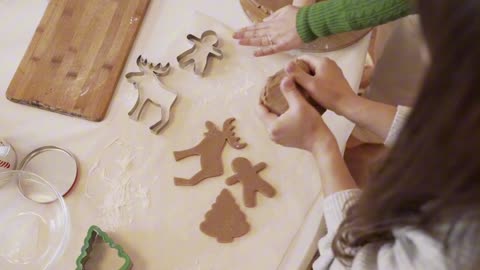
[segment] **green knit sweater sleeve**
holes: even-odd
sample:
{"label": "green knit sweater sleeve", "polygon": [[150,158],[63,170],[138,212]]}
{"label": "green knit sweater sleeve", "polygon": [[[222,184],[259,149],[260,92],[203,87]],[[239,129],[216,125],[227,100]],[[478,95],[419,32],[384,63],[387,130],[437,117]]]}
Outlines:
{"label": "green knit sweater sleeve", "polygon": [[317,3],[313,5],[304,7],[300,9],[297,15],[297,31],[304,42],[310,42],[319,37],[323,37],[339,33],[362,29],[383,24],[411,14],[413,9],[411,0],[330,0]]}

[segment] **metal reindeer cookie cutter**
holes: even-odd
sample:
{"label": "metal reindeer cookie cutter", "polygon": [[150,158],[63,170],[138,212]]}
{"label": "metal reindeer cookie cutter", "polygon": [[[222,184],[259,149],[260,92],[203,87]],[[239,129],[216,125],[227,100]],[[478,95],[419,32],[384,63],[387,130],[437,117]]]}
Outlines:
{"label": "metal reindeer cookie cutter", "polygon": [[208,30],[202,33],[201,38],[199,38],[191,34],[187,35],[187,39],[194,44],[192,48],[184,52],[177,57],[177,60],[181,68],[184,68],[193,63],[195,75],[204,76],[209,60],[209,58],[214,57],[221,59],[223,58],[223,52],[217,47],[219,44],[219,40],[218,35],[213,30]]}
{"label": "metal reindeer cookie cutter", "polygon": [[147,104],[151,104],[161,109],[161,115],[159,121],[150,126],[150,130],[155,134],[159,134],[162,129],[167,125],[170,119],[171,110],[177,99],[177,94],[165,87],[160,80],[160,77],[168,75],[170,68],[169,62],[164,67],[160,62],[156,65],[149,62],[140,55],[137,59],[137,65],[141,72],[131,72],[126,75],[127,80],[134,85],[135,88],[138,92],[137,100],[134,106],[128,114],[130,118],[136,121],[140,120],[141,117]]}

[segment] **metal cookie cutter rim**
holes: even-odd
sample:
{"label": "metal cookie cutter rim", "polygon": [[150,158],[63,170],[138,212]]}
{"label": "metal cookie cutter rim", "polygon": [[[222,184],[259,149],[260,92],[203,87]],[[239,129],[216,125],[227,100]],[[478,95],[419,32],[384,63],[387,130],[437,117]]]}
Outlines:
{"label": "metal cookie cutter rim", "polygon": [[186,37],[193,45],[192,47],[176,57],[177,61],[182,69],[188,66],[193,63],[194,65],[196,60],[192,59],[185,61],[181,60],[191,54],[197,50],[197,45],[192,40],[199,42],[204,38],[208,36],[216,36],[216,42],[212,45],[212,49],[217,52],[221,56],[218,56],[210,52],[207,56],[205,68],[199,72],[197,72],[194,66],[194,71],[196,75],[203,76],[208,65],[210,57],[215,57],[219,59],[223,59],[223,52],[217,47],[220,41],[216,32],[212,30],[207,30],[202,33],[201,38],[199,38],[192,34],[188,34]]}
{"label": "metal cookie cutter rim", "polygon": [[[21,162],[18,168],[23,171],[29,171],[39,175],[42,177],[49,179],[49,177],[43,173],[42,173],[37,170],[32,171],[27,168],[29,163],[36,158],[46,153],[50,153],[55,152],[60,154],[64,156],[63,160],[70,161],[69,164],[56,164],[56,166],[60,166],[66,169],[66,165],[73,165],[73,167],[71,166],[67,177],[62,177],[69,184],[62,186],[55,181],[51,181],[50,184],[55,187],[58,193],[63,197],[67,196],[72,190],[75,186],[78,180],[79,167],[79,163],[75,155],[71,152],[65,149],[54,146],[45,146],[36,149],[29,153]],[[38,199],[35,199],[31,196],[27,195],[25,191],[21,181],[19,181],[19,189],[22,195],[26,198],[34,201],[38,203],[48,203],[52,202],[57,199],[52,197],[53,198],[47,199],[46,197],[42,197],[42,200]]]}

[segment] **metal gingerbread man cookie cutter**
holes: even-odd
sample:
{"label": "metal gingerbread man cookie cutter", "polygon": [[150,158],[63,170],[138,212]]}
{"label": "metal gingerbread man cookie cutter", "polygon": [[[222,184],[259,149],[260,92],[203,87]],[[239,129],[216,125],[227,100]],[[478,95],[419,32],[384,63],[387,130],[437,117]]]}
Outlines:
{"label": "metal gingerbread man cookie cutter", "polygon": [[194,65],[194,73],[200,76],[204,76],[210,58],[214,57],[218,59],[223,59],[223,52],[218,48],[219,42],[218,35],[213,30],[208,30],[202,33],[201,38],[199,38],[191,34],[187,35],[187,39],[193,44],[192,48],[184,52],[177,57],[177,60],[181,68],[184,68],[192,64]]}
{"label": "metal gingerbread man cookie cutter", "polygon": [[128,81],[133,84],[138,93],[138,97],[134,106],[129,113],[130,118],[136,121],[140,120],[147,104],[151,104],[161,109],[161,115],[159,121],[150,126],[150,130],[155,134],[159,134],[162,129],[167,125],[170,119],[171,110],[177,99],[177,94],[172,91],[167,89],[161,82],[160,77],[168,75],[170,68],[169,62],[164,66],[160,63],[155,65],[142,58],[142,56],[139,56],[136,63],[139,68],[140,72],[131,72],[125,75]]}

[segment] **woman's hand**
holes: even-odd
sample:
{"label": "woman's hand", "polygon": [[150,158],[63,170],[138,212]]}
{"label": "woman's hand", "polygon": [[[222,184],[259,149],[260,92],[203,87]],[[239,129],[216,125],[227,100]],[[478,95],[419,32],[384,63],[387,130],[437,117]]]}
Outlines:
{"label": "woman's hand", "polygon": [[281,85],[281,89],[289,105],[289,109],[285,113],[280,116],[270,113],[264,106],[259,105],[258,111],[260,119],[264,122],[273,141],[284,146],[298,148],[312,152],[323,151],[335,146],[338,151],[338,146],[336,140],[331,132],[323,121],[321,115],[305,100],[296,87],[293,78],[289,76],[282,81]]}
{"label": "woman's hand", "polygon": [[248,27],[243,28],[235,33],[233,37],[239,40],[239,44],[244,45],[261,47],[255,51],[255,56],[264,56],[274,54],[280,52],[298,48],[304,43],[298,34],[296,28],[296,18],[299,8],[289,5],[280,9],[271,15],[262,22]]}
{"label": "woman's hand", "polygon": [[293,78],[290,76],[282,80],[281,89],[289,105],[289,109],[285,113],[278,117],[270,112],[263,106],[259,104],[259,116],[266,126],[273,141],[285,146],[303,149],[311,152],[314,156],[320,171],[320,179],[325,196],[343,190],[356,188],[356,185],[351,176],[346,166],[335,138],[329,129],[323,121],[321,115],[305,100],[296,87]]}
{"label": "woman's hand", "polygon": [[310,68],[311,74],[307,73],[296,65],[294,61],[290,63],[286,68],[286,72],[295,79],[295,81],[305,89],[316,102],[353,122],[358,126],[367,129],[385,140],[389,133],[390,128],[396,115],[396,107],[390,105],[372,101],[356,95],[345,78],[342,71],[335,62],[327,58],[316,58],[309,56],[303,56],[299,58],[307,63]]}
{"label": "woman's hand", "polygon": [[317,58],[310,56],[303,56],[298,59],[305,61],[310,67],[311,74],[307,73],[296,65],[294,61],[290,62],[285,69],[288,74],[294,78],[296,82],[304,88],[311,95],[314,100],[326,108],[342,115],[343,115],[346,108],[353,105],[356,103],[358,97],[353,91],[346,79],[342,71],[334,61],[328,58]]}

